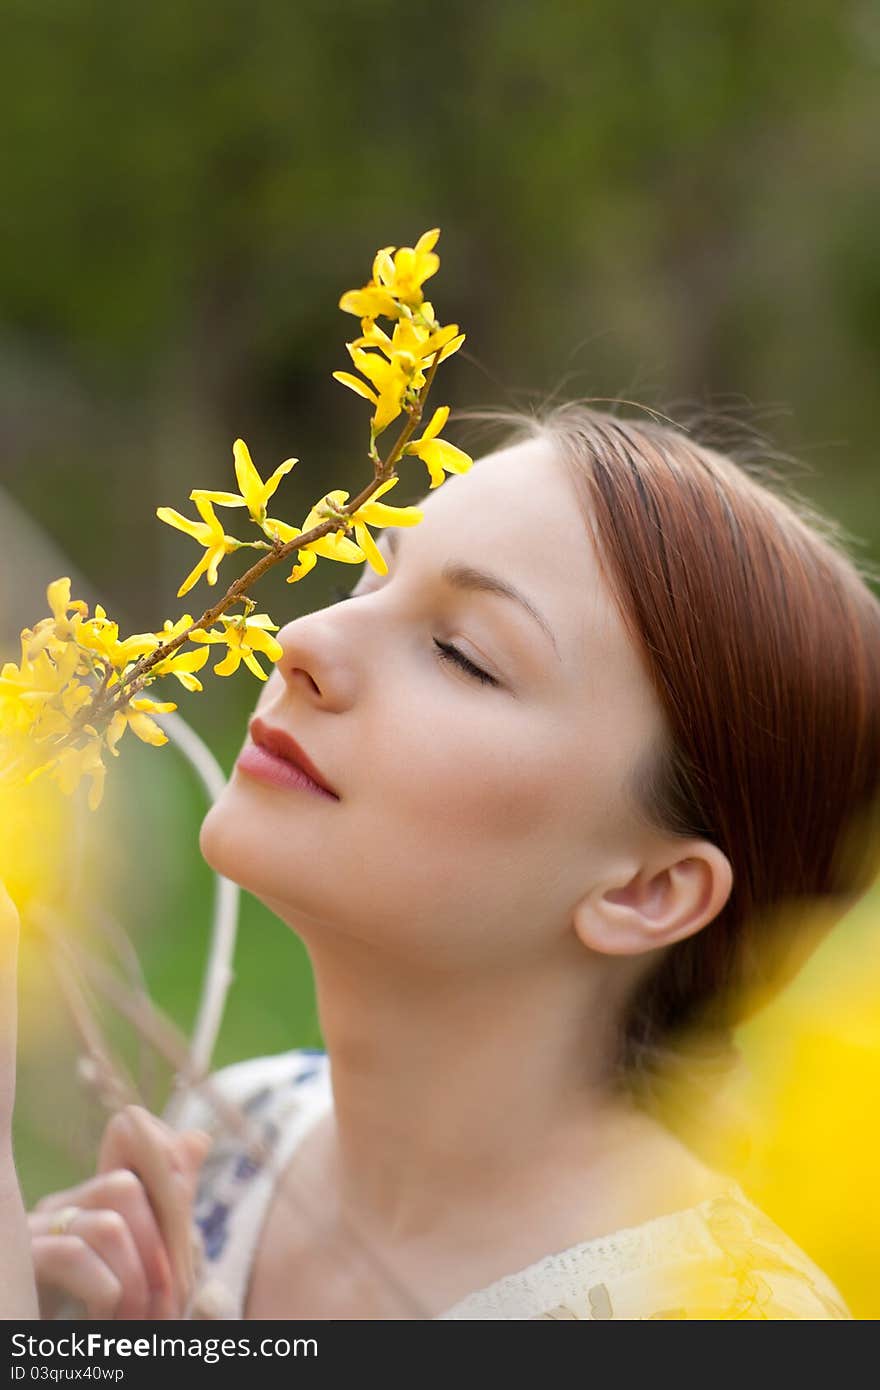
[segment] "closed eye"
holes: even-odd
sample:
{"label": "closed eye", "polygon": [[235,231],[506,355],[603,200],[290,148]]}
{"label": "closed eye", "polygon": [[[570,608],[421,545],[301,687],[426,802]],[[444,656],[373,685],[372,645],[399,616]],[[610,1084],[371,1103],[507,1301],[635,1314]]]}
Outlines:
{"label": "closed eye", "polygon": [[[449,662],[457,666],[469,675],[482,683],[497,686],[500,684],[497,679],[477,666],[466,657],[458,648],[451,644],[440,642],[438,638],[433,639],[438,660]],[[340,602],[355,596],[344,586],[336,586],[332,592],[333,602]]]}
{"label": "closed eye", "polygon": [[458,666],[469,674],[483,683],[494,685],[500,684],[495,678],[477,666],[471,661],[453,645],[441,642],[434,637],[434,642],[437,653],[438,659],[449,661]]}

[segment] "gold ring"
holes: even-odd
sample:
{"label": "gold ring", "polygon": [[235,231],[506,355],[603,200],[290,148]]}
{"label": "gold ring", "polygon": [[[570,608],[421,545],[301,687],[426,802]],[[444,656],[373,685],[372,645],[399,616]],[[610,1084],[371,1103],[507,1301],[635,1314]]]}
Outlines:
{"label": "gold ring", "polygon": [[52,1217],[49,1224],[49,1233],[53,1235],[61,1235],[66,1233],[73,1221],[79,1214],[81,1209],[73,1204],[63,1208]]}

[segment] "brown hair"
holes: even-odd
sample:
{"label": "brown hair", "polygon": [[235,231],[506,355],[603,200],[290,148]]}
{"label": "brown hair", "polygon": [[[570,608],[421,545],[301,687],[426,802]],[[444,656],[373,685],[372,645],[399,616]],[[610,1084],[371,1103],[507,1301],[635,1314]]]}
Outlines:
{"label": "brown hair", "polygon": [[876,872],[880,824],[880,602],[867,583],[878,578],[847,553],[842,528],[801,498],[770,487],[770,466],[737,462],[670,424],[622,418],[572,402],[532,416],[503,412],[464,412],[464,418],[490,419],[514,428],[504,442],[549,437],[571,475],[597,546],[600,567],[666,716],[667,737],[634,768],[629,786],[631,803],[648,824],[668,834],[708,839],[726,854],[733,869],[733,888],[725,907],[701,931],[669,948],[633,998],[621,1039],[621,1071],[630,1084],[648,1079],[693,1031],[723,1040],[732,1026],[793,974],[823,933],[868,888]]}

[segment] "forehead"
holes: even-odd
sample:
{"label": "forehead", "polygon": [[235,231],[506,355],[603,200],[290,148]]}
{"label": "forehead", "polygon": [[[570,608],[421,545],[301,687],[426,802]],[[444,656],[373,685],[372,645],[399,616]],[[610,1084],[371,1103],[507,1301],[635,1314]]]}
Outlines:
{"label": "forehead", "polygon": [[549,440],[536,438],[479,458],[467,474],[453,475],[415,504],[423,511],[423,521],[404,533],[402,543],[414,560],[441,567],[448,559],[487,570],[519,589],[549,621],[565,665],[576,671],[586,658],[607,660],[630,645],[622,621],[602,579],[583,503]]}

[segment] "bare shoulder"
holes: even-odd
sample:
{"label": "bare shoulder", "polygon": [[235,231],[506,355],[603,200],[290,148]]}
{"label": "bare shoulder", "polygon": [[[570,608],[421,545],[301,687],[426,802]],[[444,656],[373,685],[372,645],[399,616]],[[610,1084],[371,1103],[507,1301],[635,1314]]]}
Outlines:
{"label": "bare shoulder", "polygon": [[736,1286],[737,1296],[729,1306],[728,1317],[741,1319],[810,1320],[851,1320],[851,1315],[840,1293],[827,1275],[793,1239],[767,1214],[735,1187],[731,1192],[706,1204],[704,1214],[707,1229],[719,1253],[722,1266]]}
{"label": "bare shoulder", "polygon": [[711,1168],[671,1131],[651,1116],[635,1111],[622,1117],[597,1173],[595,1186],[606,1191],[606,1228],[610,1230],[640,1225],[659,1217],[692,1208],[727,1193],[732,1185],[730,1177]]}

